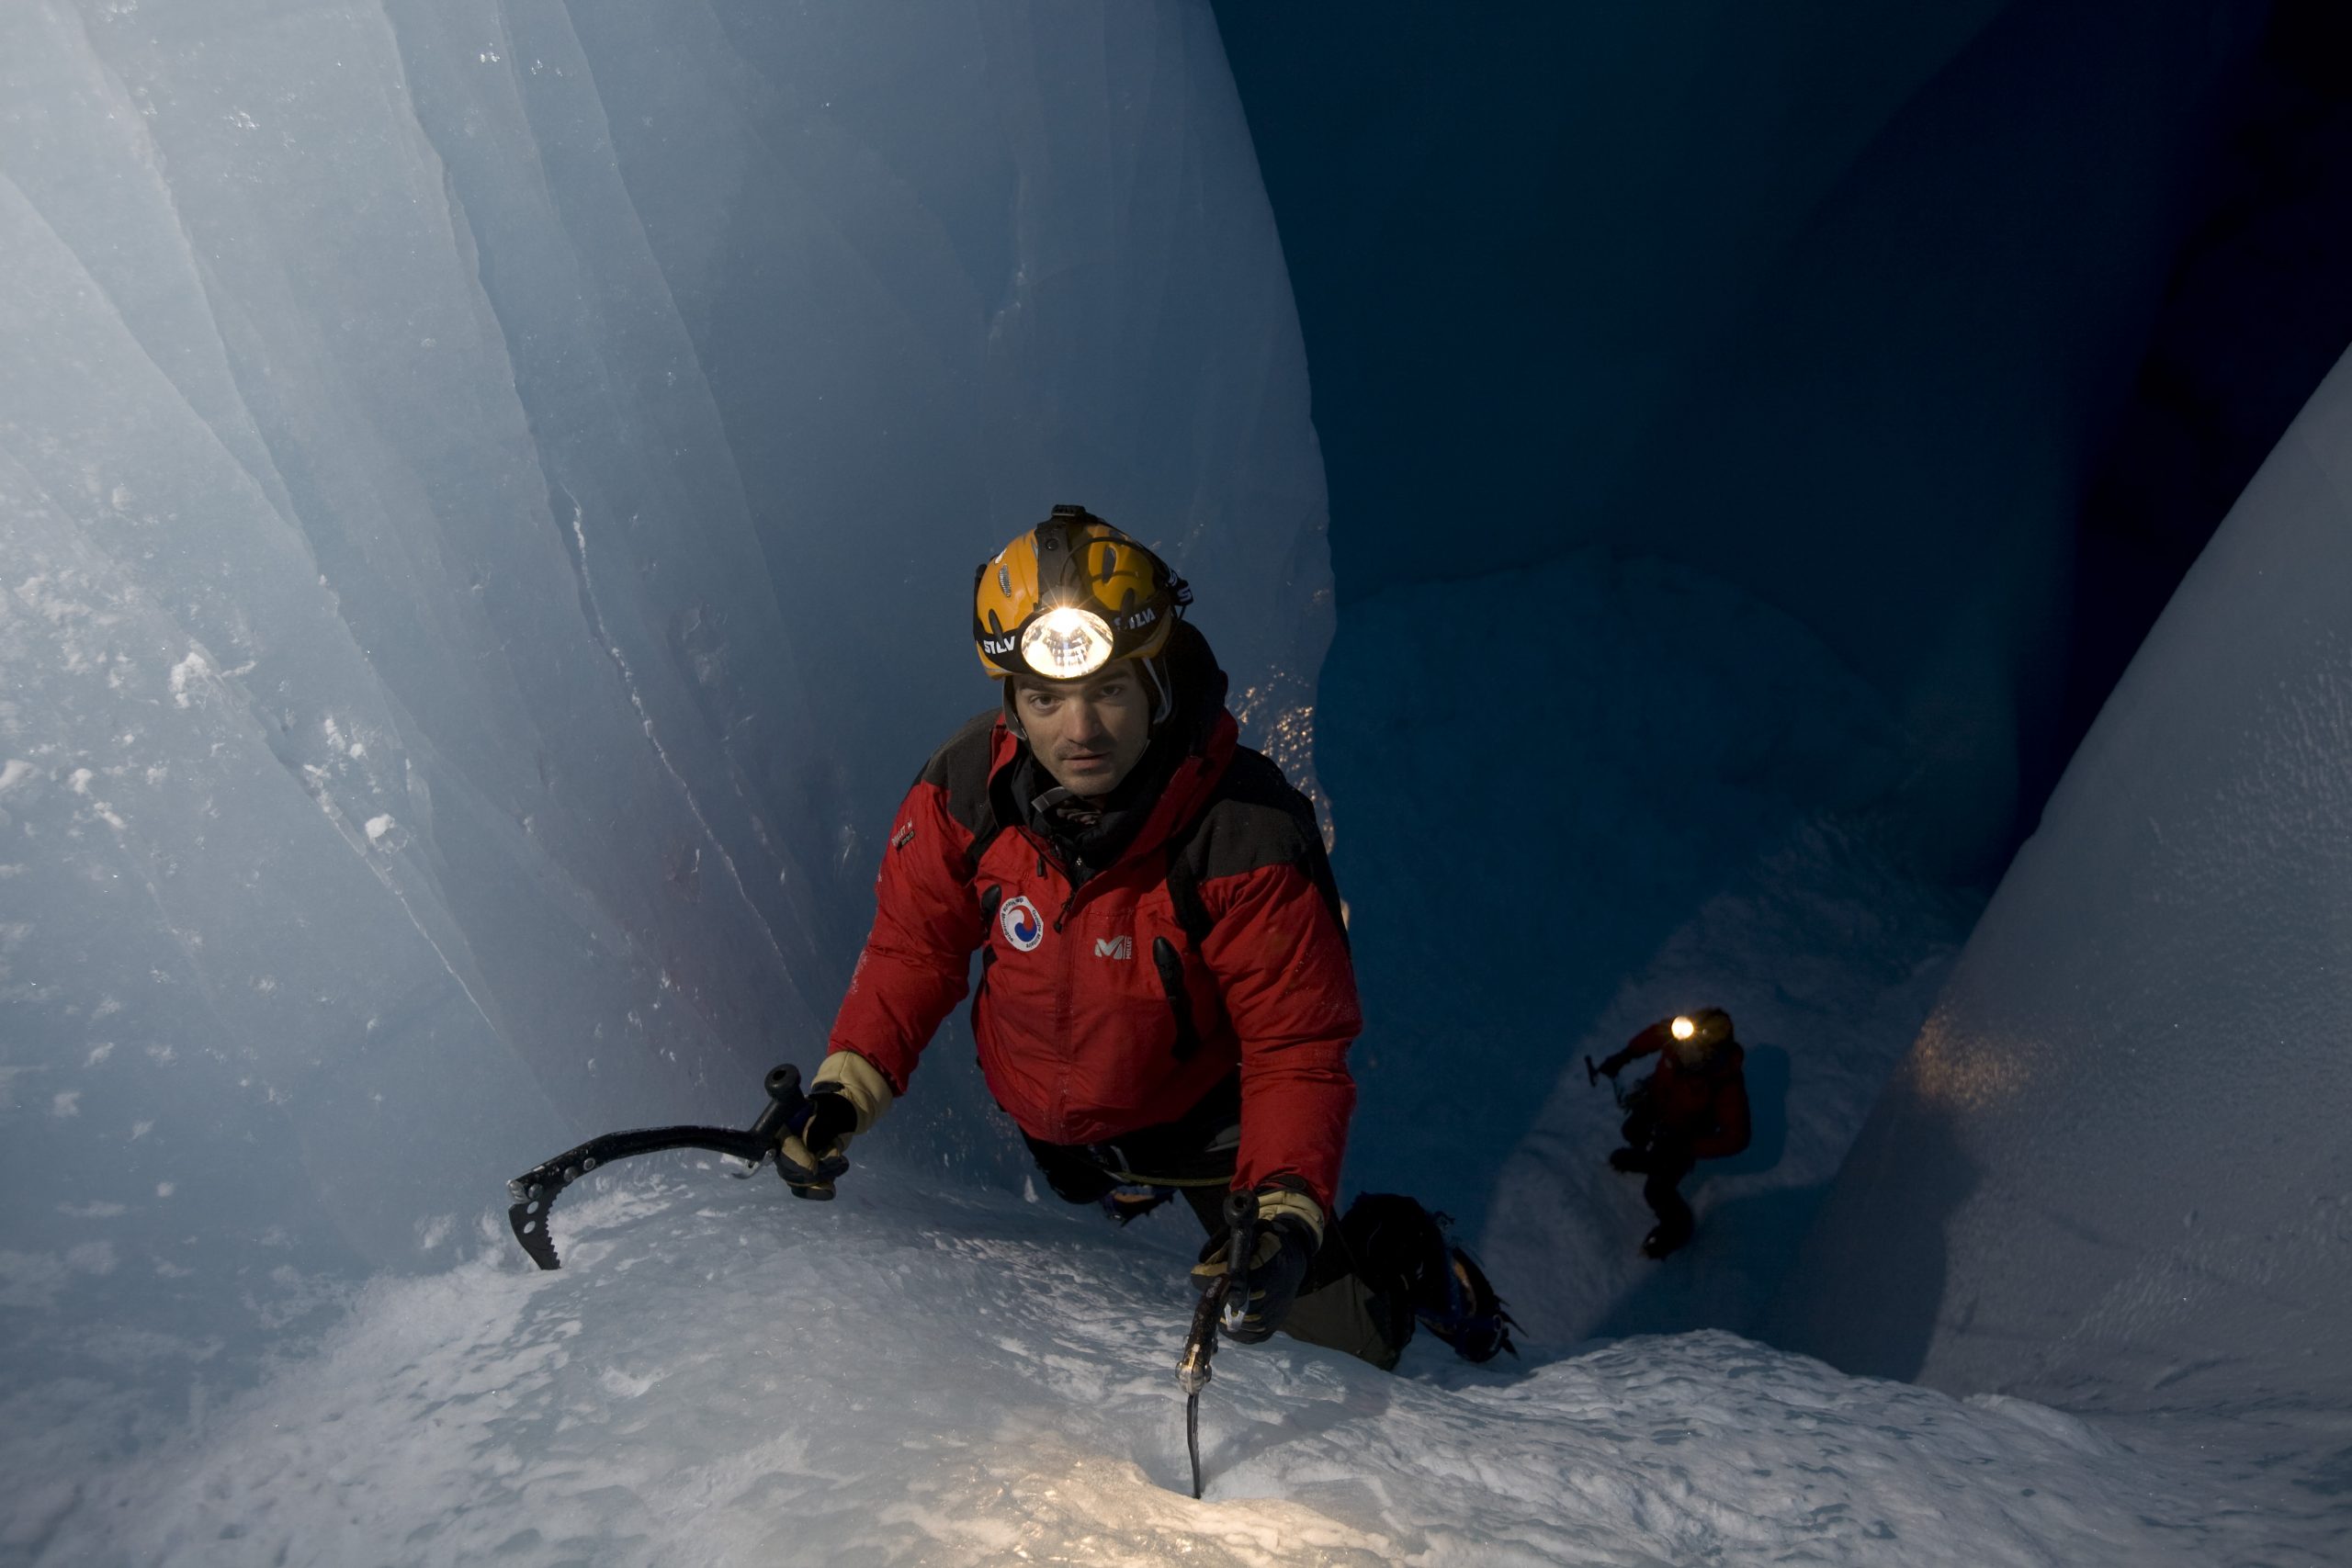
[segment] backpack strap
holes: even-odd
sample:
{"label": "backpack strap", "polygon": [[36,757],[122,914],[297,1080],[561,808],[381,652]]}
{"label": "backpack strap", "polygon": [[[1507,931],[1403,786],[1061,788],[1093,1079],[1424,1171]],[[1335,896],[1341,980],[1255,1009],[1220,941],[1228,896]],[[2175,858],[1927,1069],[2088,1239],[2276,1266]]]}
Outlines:
{"label": "backpack strap", "polygon": [[[978,813],[979,820],[974,824],[974,837],[966,851],[967,876],[977,877],[985,852],[1003,829],[991,800]],[[1002,890],[997,889],[1000,897]]]}
{"label": "backpack strap", "polygon": [[1164,879],[1175,918],[1190,949],[1198,952],[1213,926],[1215,918],[1200,895],[1200,871],[1195,853],[1195,837],[1199,817],[1174,835],[1166,847],[1168,858]]}
{"label": "backpack strap", "polygon": [[991,710],[970,718],[927,761],[916,782],[932,785],[942,793],[947,816],[973,834],[966,853],[967,877],[977,875],[982,856],[1003,828],[1003,817],[991,787],[990,762],[998,710]]}
{"label": "backpack strap", "polygon": [[1173,1018],[1177,1035],[1171,1051],[1177,1062],[1188,1061],[1200,1051],[1202,1045],[1185,978],[1183,960],[1165,936],[1153,938],[1152,955],[1154,965]]}
{"label": "backpack strap", "polygon": [[[1215,919],[1201,896],[1199,868],[1194,860],[1194,831],[1200,819],[1198,816],[1176,833],[1166,845],[1167,863],[1164,879],[1175,919],[1190,952],[1199,952],[1212,927]],[[1186,981],[1183,957],[1165,937],[1153,938],[1152,960],[1175,1022],[1177,1036],[1172,1052],[1178,1062],[1189,1061],[1201,1048],[1202,1044]]]}
{"label": "backpack strap", "polygon": [[[1230,800],[1246,808],[1275,807],[1292,819],[1305,846],[1299,865],[1323,898],[1346,942],[1345,922],[1312,803],[1285,782],[1274,765],[1253,753],[1246,753],[1240,767],[1228,774],[1205,809],[1170,837],[1166,845],[1165,884],[1173,916],[1190,952],[1199,953],[1213,929],[1216,917],[1200,893],[1205,862],[1212,852],[1199,830],[1221,802]],[[1152,945],[1153,963],[1177,1027],[1174,1055],[1179,1061],[1189,1060],[1202,1045],[1185,976],[1184,957],[1166,937],[1156,937]]]}
{"label": "backpack strap", "polygon": [[1208,807],[1168,840],[1165,881],[1175,918],[1192,950],[1198,951],[1216,921],[1200,891],[1204,862],[1211,852],[1200,840],[1199,830],[1222,800],[1231,800],[1248,808],[1278,808],[1294,821],[1305,850],[1297,863],[1322,897],[1346,942],[1346,923],[1337,886],[1325,850],[1314,805],[1308,797],[1287,784],[1274,765],[1256,753],[1245,753],[1219,787]]}

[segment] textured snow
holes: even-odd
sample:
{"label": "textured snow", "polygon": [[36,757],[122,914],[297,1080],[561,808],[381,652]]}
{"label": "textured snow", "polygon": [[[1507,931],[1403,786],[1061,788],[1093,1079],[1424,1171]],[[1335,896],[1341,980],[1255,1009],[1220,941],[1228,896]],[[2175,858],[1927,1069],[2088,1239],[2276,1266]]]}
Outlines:
{"label": "textured snow", "polygon": [[2014,1399],[1961,1400],[1913,1386],[1857,1379],[1721,1332],[1533,1352],[1526,1369],[1467,1370],[1440,1348],[1416,1346],[1399,1376],[1291,1344],[1225,1349],[1202,1405],[1205,1499],[1192,1501],[1173,1364],[1187,1314],[1180,1269],[1188,1219],[1114,1234],[1099,1218],[930,1191],[895,1171],[857,1169],[831,1207],[792,1201],[768,1175],[739,1184],[706,1166],[594,1177],[555,1211],[565,1270],[537,1274],[501,1235],[448,1272],[368,1286],[345,1322],[254,1392],[198,1407],[194,1429],[127,1461],[81,1450],[94,1426],[63,1387],[10,1398],[1,1458],[14,1475],[0,1544],[59,1562],[744,1563],[1633,1564],[1782,1562],[1991,1565],[2222,1561],[2265,1540],[2220,1493],[2062,1413]]}

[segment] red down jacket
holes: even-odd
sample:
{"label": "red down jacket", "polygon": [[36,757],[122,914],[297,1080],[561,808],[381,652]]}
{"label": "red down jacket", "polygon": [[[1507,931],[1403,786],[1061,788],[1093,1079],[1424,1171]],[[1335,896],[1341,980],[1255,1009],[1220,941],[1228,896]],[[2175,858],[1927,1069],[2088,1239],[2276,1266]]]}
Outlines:
{"label": "red down jacket", "polygon": [[1687,1141],[1693,1156],[1702,1159],[1731,1157],[1744,1152],[1751,1140],[1750,1109],[1744,1075],[1744,1049],[1736,1040],[1725,1040],[1702,1066],[1685,1066],[1669,1048],[1669,1021],[1648,1027],[1631,1040],[1623,1054],[1630,1060],[1656,1053],[1660,1059],[1646,1083],[1659,1127],[1677,1138]]}
{"label": "red down jacket", "polygon": [[[1058,1145],[1100,1143],[1179,1117],[1238,1066],[1242,1133],[1235,1187],[1249,1190],[1287,1174],[1331,1213],[1355,1093],[1344,1053],[1361,1027],[1356,986],[1311,809],[1269,759],[1238,744],[1235,720],[1220,708],[1197,751],[1182,759],[1137,835],[1115,861],[1075,888],[1045,840],[1026,828],[1001,792],[1022,745],[995,714],[971,720],[931,760],[899,811],[876,882],[876,917],[830,1037],[830,1049],[864,1055],[903,1094],[924,1045],[967,989],[970,953],[982,949],[983,971],[972,1014],[980,1063],[993,1096],[1031,1137]],[[1182,857],[1207,929],[1189,936],[1170,884],[1170,853]],[[1164,985],[1161,970],[1181,976],[1181,1004]]]}

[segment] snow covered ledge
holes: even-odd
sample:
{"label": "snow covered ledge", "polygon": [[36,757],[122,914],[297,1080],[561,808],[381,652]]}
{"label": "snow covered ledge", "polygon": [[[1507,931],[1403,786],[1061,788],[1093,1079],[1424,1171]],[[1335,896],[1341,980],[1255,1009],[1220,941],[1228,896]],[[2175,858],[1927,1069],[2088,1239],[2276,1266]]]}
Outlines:
{"label": "snow covered ledge", "polygon": [[[2352,1340],[2343,1333],[2352,1280],[2352,368],[2340,361],[2267,462],[2177,593],[2109,703],[1980,924],[1920,1038],[1849,1156],[1812,1236],[1775,1339],[1856,1371],[2109,1412],[2302,1413],[2338,1431],[2352,1403]],[[2345,1454],[2301,1484],[2341,1493]]]}

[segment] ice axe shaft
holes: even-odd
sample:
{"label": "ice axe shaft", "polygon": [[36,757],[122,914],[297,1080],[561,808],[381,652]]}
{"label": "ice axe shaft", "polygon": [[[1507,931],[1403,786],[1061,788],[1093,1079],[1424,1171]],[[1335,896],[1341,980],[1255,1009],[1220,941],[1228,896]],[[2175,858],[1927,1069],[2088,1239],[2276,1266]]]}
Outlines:
{"label": "ice axe shaft", "polygon": [[1186,1395],[1186,1439],[1192,1472],[1193,1497],[1196,1500],[1203,1495],[1203,1479],[1198,1434],[1199,1394],[1212,1380],[1212,1362],[1216,1346],[1217,1325],[1230,1284],[1229,1274],[1212,1284],[1195,1304],[1192,1325],[1178,1370],[1179,1385]]}
{"label": "ice axe shaft", "polygon": [[1259,1205],[1254,1193],[1229,1193],[1224,1209],[1227,1233],[1225,1272],[1211,1283],[1196,1303],[1178,1369],[1178,1383],[1186,1397],[1186,1441],[1191,1466],[1193,1499],[1202,1498],[1204,1487],[1198,1433],[1199,1395],[1211,1381],[1220,1324],[1225,1319],[1227,1307],[1234,1301],[1238,1268],[1245,1272],[1234,1324],[1247,1313],[1246,1267],[1255,1244]]}

